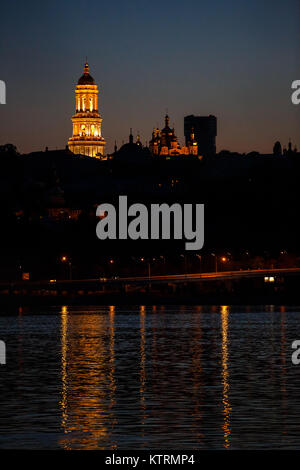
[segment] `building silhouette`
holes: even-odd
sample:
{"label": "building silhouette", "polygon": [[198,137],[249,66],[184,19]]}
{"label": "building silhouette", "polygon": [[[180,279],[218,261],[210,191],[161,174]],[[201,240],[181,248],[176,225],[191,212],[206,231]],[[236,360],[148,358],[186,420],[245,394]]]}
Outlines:
{"label": "building silhouette", "polygon": [[128,142],[122,145],[120,149],[118,150],[115,144],[115,152],[111,155],[116,161],[120,162],[124,162],[143,163],[151,158],[151,154],[149,148],[143,145],[140,139],[140,135],[137,135],[136,142],[134,142],[134,138],[132,133],[132,129],[130,129],[130,133]]}
{"label": "building silhouette", "polygon": [[217,119],[214,115],[204,116],[199,116],[189,115],[184,118],[184,132],[186,145],[187,145],[193,132],[196,143],[197,141],[199,155],[205,156],[214,155],[216,154],[216,147],[217,125]]}
{"label": "building silhouette", "polygon": [[101,128],[102,119],[98,110],[98,87],[93,78],[89,73],[89,66],[86,61],[84,68],[84,73],[78,81],[75,92],[76,100],[76,111],[72,118],[73,128],[73,135],[68,142],[68,146],[71,152],[78,154],[99,158],[104,155],[105,139],[102,137]]}
{"label": "building silhouette", "polygon": [[273,150],[273,154],[276,155],[282,155],[282,147],[280,142],[278,140],[274,145]]}

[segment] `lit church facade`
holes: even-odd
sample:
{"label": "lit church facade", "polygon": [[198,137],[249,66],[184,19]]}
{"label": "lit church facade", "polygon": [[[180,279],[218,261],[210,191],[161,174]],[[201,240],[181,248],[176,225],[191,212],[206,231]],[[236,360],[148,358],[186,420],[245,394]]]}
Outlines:
{"label": "lit church facade", "polygon": [[78,81],[75,92],[76,102],[76,111],[72,118],[73,128],[73,134],[68,143],[69,150],[75,154],[79,154],[97,158],[101,158],[103,156],[106,142],[102,136],[101,127],[102,119],[98,110],[98,87],[89,73],[89,64],[85,62],[84,73]]}
{"label": "lit church facade", "polygon": [[165,126],[160,132],[159,129],[154,130],[152,134],[152,138],[149,143],[149,148],[152,154],[156,156],[166,156],[187,155],[198,156],[198,145],[193,132],[191,133],[190,138],[186,146],[181,147],[178,141],[177,137],[175,133],[175,129],[169,127],[169,122],[170,120],[168,114],[165,117]]}
{"label": "lit church facade", "polygon": [[[68,141],[68,147],[71,152],[78,155],[83,155],[101,159],[108,159],[104,156],[106,142],[102,135],[101,124],[102,126],[102,119],[98,109],[98,87],[89,72],[89,65],[86,61],[84,68],[84,72],[78,81],[75,91],[75,101],[76,99],[75,113],[72,118],[73,128],[73,132],[72,136]],[[188,138],[185,146],[180,146],[174,128],[170,128],[169,123],[170,119],[167,114],[165,117],[165,126],[161,131],[157,129],[153,131],[152,138],[149,143],[149,150],[153,156],[163,156],[167,157],[176,156],[195,156],[200,158],[198,151],[198,144],[195,138],[194,132],[192,129],[189,140]]]}

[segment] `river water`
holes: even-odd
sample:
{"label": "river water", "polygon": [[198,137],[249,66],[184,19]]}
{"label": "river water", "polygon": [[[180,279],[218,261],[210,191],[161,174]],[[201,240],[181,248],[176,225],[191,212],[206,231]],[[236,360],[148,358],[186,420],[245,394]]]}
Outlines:
{"label": "river water", "polygon": [[0,365],[0,448],[43,449],[256,449],[295,449],[300,447],[300,367],[292,363],[292,342],[300,337],[300,308],[267,306],[257,307],[232,307],[228,306],[204,307],[167,306],[147,307],[73,307],[64,306],[29,310],[20,308],[17,312],[0,312],[0,339],[6,342],[6,365]]}

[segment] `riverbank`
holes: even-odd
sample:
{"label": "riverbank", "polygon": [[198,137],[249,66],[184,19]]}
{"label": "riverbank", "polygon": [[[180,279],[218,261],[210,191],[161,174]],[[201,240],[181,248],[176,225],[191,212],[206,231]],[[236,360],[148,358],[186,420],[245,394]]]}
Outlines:
{"label": "riverbank", "polygon": [[87,305],[120,305],[118,306],[130,305],[227,305],[300,305],[300,295],[297,291],[285,293],[280,292],[264,293],[260,292],[222,293],[219,292],[199,295],[180,294],[172,295],[161,295],[149,292],[120,294],[82,295],[38,296],[0,296],[0,308],[26,306],[44,306],[67,305],[76,305],[80,306]]}

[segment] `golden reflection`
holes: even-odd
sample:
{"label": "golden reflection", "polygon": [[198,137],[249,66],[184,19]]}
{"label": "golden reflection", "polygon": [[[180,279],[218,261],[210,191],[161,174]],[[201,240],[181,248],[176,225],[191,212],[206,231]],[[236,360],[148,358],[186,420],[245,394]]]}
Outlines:
{"label": "golden reflection", "polygon": [[[109,363],[110,367],[109,370],[110,392],[110,408],[111,412],[110,414],[111,422],[113,427],[117,424],[117,420],[114,415],[114,407],[116,404],[116,398],[115,400],[117,385],[116,387],[115,372],[115,306],[109,306],[109,331],[110,339],[109,344],[110,356]],[[112,442],[111,447],[112,450],[117,448],[117,444]]]}
{"label": "golden reflection", "polygon": [[191,344],[192,370],[192,383],[193,403],[194,403],[192,411],[193,423],[192,425],[193,433],[196,437],[199,445],[205,437],[202,431],[203,419],[203,404],[204,400],[203,385],[203,378],[202,355],[203,351],[202,342],[202,321],[201,314],[202,310],[201,305],[195,308],[193,331],[193,336]]}
{"label": "golden reflection", "polygon": [[[158,352],[157,341],[158,333],[159,315],[152,315],[151,318],[151,368],[153,376],[152,385],[153,390],[155,394],[159,394],[157,385],[159,384],[158,376],[159,372],[158,364],[159,364]],[[152,310],[153,314],[157,312],[157,307],[153,306]]]}
{"label": "golden reflection", "polygon": [[[141,360],[140,367],[140,399],[141,403],[142,421],[142,426],[144,426],[146,421],[146,401],[145,397],[146,383],[146,326],[145,328],[146,311],[145,306],[141,306],[140,309],[140,356]],[[144,437],[144,429],[142,429],[142,434]]]}
{"label": "golden reflection", "polygon": [[62,306],[62,310],[61,311],[62,315],[64,315],[68,313],[68,307],[66,306]]}
{"label": "golden reflection", "polygon": [[95,314],[89,315],[84,314],[70,315],[66,306],[61,308],[61,359],[62,391],[61,406],[62,414],[61,425],[65,435],[60,441],[60,445],[65,449],[100,449],[105,446],[105,442],[111,441],[111,432],[115,423],[114,412],[116,386],[115,380],[114,327],[114,309],[111,308],[108,315]]}
{"label": "golden reflection", "polygon": [[61,347],[62,345],[61,356],[62,390],[61,410],[62,408],[62,427],[66,430],[67,416],[67,407],[68,409],[67,402],[67,335],[68,311],[66,306],[62,306],[61,313]]}
{"label": "golden reflection", "polygon": [[222,357],[223,397],[222,401],[223,403],[223,408],[224,422],[222,427],[224,436],[224,447],[229,449],[230,445],[230,437],[231,431],[230,424],[231,410],[229,398],[229,377],[228,364],[229,360],[228,347],[228,326],[229,306],[221,306],[222,332]]}
{"label": "golden reflection", "polygon": [[286,417],[288,413],[287,394],[287,389],[286,385],[287,379],[286,374],[287,376],[287,370],[286,361],[287,351],[286,328],[286,318],[285,309],[281,307],[281,327],[280,356],[280,378],[281,386],[280,384],[281,392],[281,406],[283,411],[282,416],[283,414],[282,427],[282,434],[284,439],[287,435],[286,422]]}

